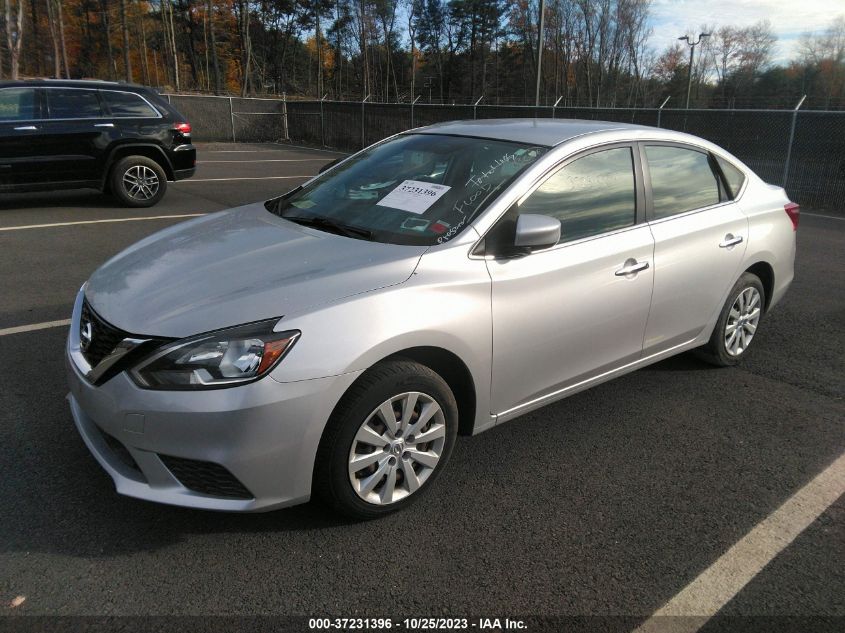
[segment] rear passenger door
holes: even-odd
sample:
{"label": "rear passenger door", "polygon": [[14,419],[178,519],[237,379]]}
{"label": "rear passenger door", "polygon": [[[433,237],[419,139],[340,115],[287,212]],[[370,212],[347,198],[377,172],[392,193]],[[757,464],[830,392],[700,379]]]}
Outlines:
{"label": "rear passenger door", "polygon": [[42,177],[43,162],[46,151],[43,124],[41,120],[41,91],[33,87],[9,87],[0,89],[0,188],[32,184]]}
{"label": "rear passenger door", "polygon": [[720,309],[728,292],[739,274],[748,236],[748,220],[733,201],[731,189],[727,187],[715,158],[703,149],[686,145],[643,142],[639,145],[646,185],[647,217],[655,241],[653,298],[644,340],[644,356],[673,348],[696,338]]}
{"label": "rear passenger door", "polygon": [[111,144],[121,136],[114,120],[104,110],[97,89],[52,87],[44,90],[49,117],[46,123],[52,148],[53,159],[50,167],[53,181],[98,183],[102,177],[107,153]]}

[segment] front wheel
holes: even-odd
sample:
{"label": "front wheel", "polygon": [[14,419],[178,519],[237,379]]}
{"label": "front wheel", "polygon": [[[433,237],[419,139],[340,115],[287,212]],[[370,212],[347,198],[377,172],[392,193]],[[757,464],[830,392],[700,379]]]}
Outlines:
{"label": "front wheel", "polygon": [[765,290],[759,278],[752,273],[744,272],[730,292],[708,343],[697,351],[699,356],[712,364],[719,366],[735,366],[745,355],[758,329],[765,308]]}
{"label": "front wheel", "polygon": [[421,495],[434,481],[448,461],[456,439],[458,416],[455,398],[445,381],[429,368],[409,360],[397,359],[380,363],[369,370],[344,395],[328,423],[318,450],[314,476],[314,492],[338,511],[357,519],[372,519],[403,508]]}
{"label": "front wheel", "polygon": [[129,156],[121,159],[114,165],[109,179],[110,191],[115,196],[126,206],[133,207],[150,207],[159,202],[164,195],[167,187],[167,179],[165,171],[155,160],[142,156]]}

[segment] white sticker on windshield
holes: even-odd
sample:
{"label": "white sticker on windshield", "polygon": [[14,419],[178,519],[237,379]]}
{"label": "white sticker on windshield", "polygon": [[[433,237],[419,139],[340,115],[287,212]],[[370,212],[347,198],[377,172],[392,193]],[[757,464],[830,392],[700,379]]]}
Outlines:
{"label": "white sticker on windshield", "polygon": [[448,186],[406,179],[376,204],[418,214],[422,214],[451,188]]}

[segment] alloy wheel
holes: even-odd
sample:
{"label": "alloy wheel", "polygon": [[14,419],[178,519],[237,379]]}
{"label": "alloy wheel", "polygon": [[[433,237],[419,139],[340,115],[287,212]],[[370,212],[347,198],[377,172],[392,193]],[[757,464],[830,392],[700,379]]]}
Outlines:
{"label": "alloy wheel", "polygon": [[392,397],[384,402],[367,417],[356,434],[349,454],[348,465],[349,479],[357,495],[366,502],[377,505],[387,505],[402,500],[417,491],[433,473],[443,453],[446,441],[446,420],[440,405],[429,395],[419,392],[407,392]]}
{"label": "alloy wheel", "polygon": [[756,331],[761,315],[761,295],[755,287],[746,287],[739,293],[730,310],[728,317],[724,335],[725,348],[728,354],[735,357],[741,355],[748,347]]}
{"label": "alloy wheel", "polygon": [[160,185],[158,176],[154,170],[144,165],[134,165],[125,171],[122,178],[124,189],[129,196],[135,200],[144,201],[153,198],[158,192]]}

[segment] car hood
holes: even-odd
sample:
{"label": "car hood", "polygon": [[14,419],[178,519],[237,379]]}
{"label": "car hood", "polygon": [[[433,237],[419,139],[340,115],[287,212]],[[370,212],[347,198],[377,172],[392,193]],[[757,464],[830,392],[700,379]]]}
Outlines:
{"label": "car hood", "polygon": [[110,259],[92,275],[84,291],[89,303],[100,316],[122,330],[141,335],[179,337],[280,316],[364,292],[404,282],[409,278],[427,247],[382,244],[332,234],[294,224],[271,213],[258,203],[198,218],[151,235]]}

